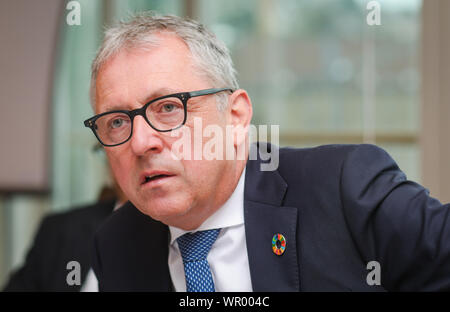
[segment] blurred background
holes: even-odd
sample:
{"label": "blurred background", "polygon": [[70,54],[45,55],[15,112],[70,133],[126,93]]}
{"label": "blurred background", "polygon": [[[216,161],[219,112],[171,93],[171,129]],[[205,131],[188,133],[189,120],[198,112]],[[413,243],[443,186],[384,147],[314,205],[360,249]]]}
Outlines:
{"label": "blurred background", "polygon": [[90,64],[101,41],[104,27],[136,11],[147,10],[192,17],[209,26],[227,45],[231,51],[241,87],[249,91],[254,107],[253,124],[280,125],[280,146],[306,147],[332,143],[374,143],[387,150],[411,180],[421,183],[443,202],[450,202],[450,148],[446,137],[450,132],[450,92],[446,84],[450,77],[450,67],[446,59],[450,51],[450,40],[447,36],[450,23],[446,17],[450,12],[450,1],[380,0],[381,25],[368,26],[366,19],[369,13],[364,0],[226,0],[78,0],[80,11],[80,25],[69,25],[66,18],[73,10],[68,1],[52,0],[0,0],[0,286],[4,284],[11,270],[21,265],[42,217],[49,212],[62,211],[96,201],[102,189],[112,184],[102,149],[95,149],[96,139],[82,122],[93,114],[89,101]]}

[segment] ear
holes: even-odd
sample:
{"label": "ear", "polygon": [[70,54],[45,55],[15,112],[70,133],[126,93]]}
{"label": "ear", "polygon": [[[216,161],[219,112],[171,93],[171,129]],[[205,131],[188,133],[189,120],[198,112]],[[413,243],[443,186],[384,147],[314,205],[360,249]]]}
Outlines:
{"label": "ear", "polygon": [[250,124],[252,117],[252,104],[249,96],[247,92],[242,89],[238,89],[229,97],[229,101],[227,110],[229,114],[230,120],[227,122],[233,126],[234,144],[236,147],[244,143],[246,138],[248,134],[248,127]]}

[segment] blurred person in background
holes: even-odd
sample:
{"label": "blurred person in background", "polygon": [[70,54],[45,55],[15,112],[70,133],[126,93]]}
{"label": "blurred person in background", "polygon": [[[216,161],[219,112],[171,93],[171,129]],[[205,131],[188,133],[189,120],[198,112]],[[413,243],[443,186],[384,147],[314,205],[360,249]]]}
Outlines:
{"label": "blurred person in background", "polygon": [[[50,214],[43,219],[38,229],[31,247],[28,252],[23,266],[12,273],[3,290],[16,292],[51,291],[61,291],[76,292],[80,291],[93,292],[98,291],[98,284],[91,268],[92,264],[92,241],[96,228],[114,211],[121,207],[127,199],[115,181],[110,185],[105,185],[100,192],[97,202],[88,206],[75,207],[65,212]],[[80,285],[66,282],[71,271],[66,267],[72,260],[79,263],[81,271],[80,276],[81,281]]]}

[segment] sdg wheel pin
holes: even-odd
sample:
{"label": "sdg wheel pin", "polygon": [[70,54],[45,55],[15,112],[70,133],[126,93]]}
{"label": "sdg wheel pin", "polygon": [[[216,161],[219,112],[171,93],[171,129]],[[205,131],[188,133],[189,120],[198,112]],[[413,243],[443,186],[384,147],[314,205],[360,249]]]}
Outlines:
{"label": "sdg wheel pin", "polygon": [[273,236],[272,243],[272,249],[275,254],[279,256],[283,254],[285,252],[286,246],[286,241],[285,237],[281,234],[278,233]]}

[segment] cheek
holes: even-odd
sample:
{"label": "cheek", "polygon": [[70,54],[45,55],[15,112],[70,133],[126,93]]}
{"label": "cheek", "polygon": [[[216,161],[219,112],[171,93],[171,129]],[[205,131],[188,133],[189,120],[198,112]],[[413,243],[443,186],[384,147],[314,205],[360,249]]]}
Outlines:
{"label": "cheek", "polygon": [[184,170],[185,172],[186,186],[191,189],[192,192],[198,194],[210,192],[211,189],[215,187],[222,174],[221,169],[222,161],[218,160],[192,160],[190,161],[183,161]]}
{"label": "cheek", "polygon": [[109,163],[115,179],[121,188],[126,189],[128,184],[131,177],[130,172],[131,174],[131,165],[132,163],[129,158],[127,158],[125,154],[114,151],[107,153]]}

